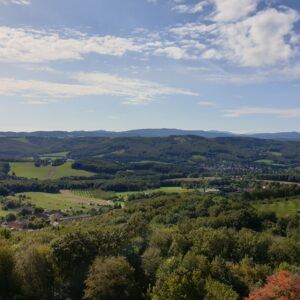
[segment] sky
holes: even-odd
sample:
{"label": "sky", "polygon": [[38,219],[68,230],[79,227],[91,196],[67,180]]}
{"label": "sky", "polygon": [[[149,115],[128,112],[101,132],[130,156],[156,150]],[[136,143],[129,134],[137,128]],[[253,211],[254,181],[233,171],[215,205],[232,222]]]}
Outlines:
{"label": "sky", "polygon": [[110,130],[119,131],[142,128],[170,128],[231,131],[238,133],[300,131],[300,0],[46,0],[0,0],[0,131],[71,130]]}

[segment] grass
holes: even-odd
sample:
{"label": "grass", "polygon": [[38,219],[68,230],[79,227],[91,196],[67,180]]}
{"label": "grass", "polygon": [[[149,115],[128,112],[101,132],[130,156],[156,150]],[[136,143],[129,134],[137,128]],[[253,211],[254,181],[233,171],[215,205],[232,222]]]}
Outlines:
{"label": "grass", "polygon": [[190,189],[186,189],[181,187],[160,187],[162,188],[154,189],[150,189],[142,191],[121,192],[115,194],[119,197],[122,197],[137,194],[143,193],[148,194],[156,193],[160,192],[169,193],[185,193],[191,191]]}
{"label": "grass", "polygon": [[67,154],[68,156],[69,152],[56,152],[58,153],[42,154],[41,153],[40,158],[43,159],[55,159],[53,160],[57,159],[62,158],[67,158]]}
{"label": "grass", "polygon": [[292,216],[297,214],[297,213],[300,209],[300,198],[291,198],[287,200],[283,199],[278,200],[268,203],[259,204],[255,205],[258,210],[264,212],[273,212],[279,217]]}
{"label": "grass", "polygon": [[206,159],[206,157],[201,155],[193,155],[191,159],[194,161],[205,161]]}
{"label": "grass", "polygon": [[276,157],[282,157],[282,153],[280,152],[269,152],[270,154]]}
{"label": "grass", "polygon": [[271,166],[280,167],[285,167],[285,165],[284,164],[276,163],[275,162],[271,160],[266,159],[264,160],[259,160],[255,161],[255,163],[267,165]]}
{"label": "grass", "polygon": [[116,198],[116,194],[113,192],[107,192],[99,189],[97,190],[71,190],[72,193],[81,197],[91,198],[107,200],[111,200]]}
{"label": "grass", "polygon": [[169,165],[173,165],[170,163],[160,161],[150,160],[144,160],[142,161],[135,162],[135,164],[152,164],[150,163],[154,164]]}
{"label": "grass", "polygon": [[36,167],[33,162],[15,162],[10,164],[10,176],[14,173],[17,177],[34,178],[41,180],[52,179],[59,179],[63,177],[72,177],[70,176],[79,177],[90,177],[95,174],[90,172],[85,171],[72,169],[72,162],[67,162],[60,166],[46,166]]}
{"label": "grass", "polygon": [[0,217],[6,217],[6,215],[8,215],[10,213],[16,213],[13,211],[5,210],[1,210],[0,208]]}
{"label": "grass", "polygon": [[262,160],[256,160],[255,163],[268,165],[272,165],[273,163],[273,161],[271,160],[266,159]]}
{"label": "grass", "polygon": [[217,180],[221,179],[221,177],[200,177],[198,178],[179,178],[171,179],[167,179],[166,182],[201,182]]}
{"label": "grass", "polygon": [[[73,194],[69,191],[65,190],[58,194],[54,194],[38,192],[31,192],[23,193],[21,194],[26,196],[31,203],[38,207],[49,210],[60,210],[64,211],[69,210],[74,210],[76,211],[81,210],[86,211],[92,208],[98,207],[102,205],[107,205],[109,202],[98,199],[83,197]],[[13,197],[8,198],[12,200],[17,199],[20,194],[15,194],[17,195]]]}

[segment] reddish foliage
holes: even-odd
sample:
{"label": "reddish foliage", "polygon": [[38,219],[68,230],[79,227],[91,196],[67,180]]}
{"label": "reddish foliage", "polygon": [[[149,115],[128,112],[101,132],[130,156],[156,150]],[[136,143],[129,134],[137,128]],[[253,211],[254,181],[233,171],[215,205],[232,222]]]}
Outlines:
{"label": "reddish foliage", "polygon": [[244,300],[300,300],[300,275],[293,274],[287,271],[283,271],[275,275],[269,277],[265,286],[250,293],[249,297]]}

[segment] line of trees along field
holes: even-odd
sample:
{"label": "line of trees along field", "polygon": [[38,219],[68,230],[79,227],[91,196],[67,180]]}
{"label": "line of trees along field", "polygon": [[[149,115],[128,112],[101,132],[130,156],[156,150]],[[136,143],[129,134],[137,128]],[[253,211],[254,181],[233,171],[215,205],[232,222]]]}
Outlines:
{"label": "line of trees along field", "polygon": [[[248,202],[233,200],[229,197],[206,195],[199,196],[187,194],[160,196],[150,201],[141,201],[127,205],[124,209],[113,210],[89,220],[73,224],[65,224],[53,229],[47,229],[30,233],[12,233],[5,229],[0,230],[0,299],[12,299],[151,299],[155,300],[194,299],[252,299],[299,299],[299,286],[300,258],[300,216],[277,218],[274,213],[258,213]],[[276,294],[276,298],[268,297],[270,291]]]}

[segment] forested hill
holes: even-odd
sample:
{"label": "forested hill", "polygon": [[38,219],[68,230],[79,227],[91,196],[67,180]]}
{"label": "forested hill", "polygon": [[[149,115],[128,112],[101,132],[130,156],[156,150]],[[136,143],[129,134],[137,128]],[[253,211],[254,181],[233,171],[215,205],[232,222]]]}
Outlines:
{"label": "forested hill", "polygon": [[298,132],[263,133],[249,134],[240,135],[229,132],[217,131],[189,130],[171,129],[167,129],[164,128],[160,129],[141,129],[118,132],[101,130],[93,131],[47,131],[25,132],[0,132],[0,137],[10,137],[19,138],[23,137],[64,138],[96,137],[108,137],[112,138],[121,137],[160,137],[181,136],[185,136],[190,135],[199,136],[207,138],[230,137],[250,137],[262,139],[289,140],[300,140],[300,133]]}
{"label": "forested hill", "polygon": [[67,138],[63,139],[55,138],[39,138],[35,137],[21,138],[0,138],[0,158],[3,160],[11,158],[22,158],[33,157],[48,153],[63,152],[68,152],[68,158],[75,159],[97,158],[122,161],[156,160],[168,162],[184,161],[190,159],[197,160],[218,159],[224,161],[235,161],[250,162],[254,161],[269,162],[271,161],[277,164],[294,164],[299,166],[300,161],[300,141],[285,141],[265,140],[249,138],[221,138],[209,139],[193,136],[174,136],[162,138],[144,138],[140,137],[130,138]]}
{"label": "forested hill", "polygon": [[125,131],[120,132],[100,130],[94,131],[70,131],[72,132],[64,131],[47,131],[25,132],[0,132],[0,137],[41,137],[64,138],[69,138],[92,137],[108,137],[112,138],[121,137],[161,137],[178,136],[182,136],[191,135],[204,137],[208,138],[225,137],[236,136],[230,132],[214,131],[190,130],[170,129],[166,129],[141,129]]}

